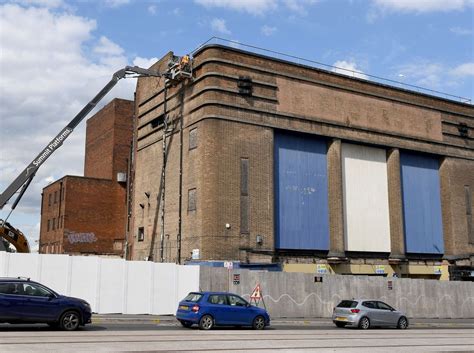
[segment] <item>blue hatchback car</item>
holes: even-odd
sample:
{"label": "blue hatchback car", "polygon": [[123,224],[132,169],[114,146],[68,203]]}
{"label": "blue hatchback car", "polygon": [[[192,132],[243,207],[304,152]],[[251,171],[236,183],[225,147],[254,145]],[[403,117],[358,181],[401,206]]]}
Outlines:
{"label": "blue hatchback car", "polygon": [[255,329],[260,330],[270,325],[270,317],[266,310],[252,305],[236,294],[221,292],[191,292],[180,302],[176,313],[176,317],[183,326],[188,328],[195,324],[199,325],[199,329],[208,330],[216,326],[250,326]]}
{"label": "blue hatchback car", "polygon": [[0,278],[0,323],[22,324],[27,323],[45,323],[53,327],[69,331],[75,330],[84,325],[91,322],[91,307],[85,300],[60,295],[49,288],[39,283],[22,278]]}

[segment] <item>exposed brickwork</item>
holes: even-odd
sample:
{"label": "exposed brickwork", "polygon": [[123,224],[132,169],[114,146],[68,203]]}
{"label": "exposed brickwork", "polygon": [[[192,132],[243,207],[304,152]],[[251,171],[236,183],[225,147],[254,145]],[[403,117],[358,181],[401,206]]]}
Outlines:
{"label": "exposed brickwork", "polygon": [[115,99],[87,121],[85,167],[85,177],[66,176],[43,189],[40,241],[39,247],[41,253],[95,254],[123,256],[126,233],[126,184],[117,182],[117,173],[122,171],[126,174],[131,145],[134,105],[131,101]]}
{"label": "exposed brickwork", "polygon": [[127,161],[129,157],[132,136],[131,133],[133,126],[134,102],[121,99],[114,99],[102,109],[87,121],[85,156],[84,171],[84,176],[88,177],[115,180],[118,172],[127,173]]}
{"label": "exposed brickwork", "polygon": [[[388,173],[392,255],[404,257],[403,222],[400,178],[399,149],[405,149],[436,154],[448,161],[441,167],[443,214],[447,254],[462,256],[474,253],[472,246],[467,244],[464,185],[473,185],[472,175],[474,155],[472,139],[460,137],[457,125],[462,122],[468,124],[468,133],[472,134],[474,110],[472,106],[350,78],[340,75],[241,52],[230,48],[209,47],[196,54],[194,64],[194,80],[168,89],[167,111],[172,122],[166,171],[164,252],[164,261],[177,261],[177,252],[180,148],[179,125],[180,108],[184,110],[183,123],[182,246],[182,261],[189,260],[193,249],[199,249],[202,260],[279,261],[314,261],[314,256],[279,256],[274,255],[273,132],[277,128],[329,137],[328,152],[329,195],[331,254],[342,255],[344,247],[342,193],[342,178],[340,150],[341,140],[385,147],[388,152]],[[135,134],[136,139],[135,180],[133,210],[133,259],[143,259],[151,255],[155,262],[160,249],[161,213],[157,199],[160,190],[162,159],[162,126],[154,124],[164,113],[163,79],[147,78],[138,80],[137,91]],[[240,158],[249,158],[250,234],[240,234]],[[239,94],[237,85],[239,76],[251,76],[253,83],[253,96],[246,97]],[[196,211],[188,211],[188,189],[196,189]],[[189,150],[189,130],[197,127],[197,147]],[[136,242],[137,227],[145,227],[144,242]],[[169,54],[152,67],[163,70]],[[256,244],[256,235],[263,235],[263,245]],[[181,101],[180,89],[184,89],[184,102]],[[351,259],[353,263],[367,259]],[[155,241],[150,253],[153,234]],[[380,258],[382,264],[389,260]]]}
{"label": "exposed brickwork", "polygon": [[404,248],[403,209],[401,178],[400,153],[399,149],[392,149],[387,152],[387,172],[388,184],[389,206],[390,225],[391,247],[391,258],[401,258],[405,253]]}
{"label": "exposed brickwork", "polygon": [[[123,255],[123,244],[125,237],[125,211],[124,207],[125,195],[125,188],[115,181],[71,176],[67,176],[43,189],[43,209],[40,239],[40,253],[94,254]],[[65,198],[59,202],[48,205],[49,196],[60,190],[62,185]],[[49,232],[47,225],[49,220],[51,225],[55,219],[55,227],[50,226]]]}

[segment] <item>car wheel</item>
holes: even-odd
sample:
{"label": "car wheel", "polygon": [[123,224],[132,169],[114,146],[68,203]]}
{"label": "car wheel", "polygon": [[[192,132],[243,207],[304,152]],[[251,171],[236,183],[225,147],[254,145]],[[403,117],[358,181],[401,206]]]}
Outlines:
{"label": "car wheel", "polygon": [[397,328],[400,329],[407,329],[409,324],[408,321],[409,320],[405,317],[401,317],[398,321]]}
{"label": "car wheel", "polygon": [[366,330],[370,328],[370,320],[365,316],[361,318],[359,322],[359,328]]}
{"label": "car wheel", "polygon": [[59,322],[59,326],[62,330],[71,331],[77,330],[80,324],[80,318],[78,313],[74,311],[66,311],[61,317]]}
{"label": "car wheel", "polygon": [[253,321],[252,325],[253,329],[257,330],[261,330],[265,328],[265,318],[264,320],[263,316],[257,316]]}
{"label": "car wheel", "polygon": [[212,316],[208,315],[205,315],[200,319],[199,324],[199,328],[202,330],[210,330],[214,325],[214,320]]}
{"label": "car wheel", "polygon": [[190,328],[192,325],[192,323],[187,321],[180,321],[181,325],[186,328]]}
{"label": "car wheel", "polygon": [[336,322],[335,325],[340,328],[344,328],[346,325],[346,323],[338,322]]}

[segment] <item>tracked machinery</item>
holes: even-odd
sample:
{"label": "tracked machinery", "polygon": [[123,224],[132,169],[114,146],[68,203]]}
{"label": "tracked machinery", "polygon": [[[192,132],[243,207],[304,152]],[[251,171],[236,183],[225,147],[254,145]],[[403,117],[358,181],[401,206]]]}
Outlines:
{"label": "tracked machinery", "polygon": [[17,194],[15,199],[12,204],[10,212],[5,220],[0,219],[0,240],[4,240],[15,248],[18,253],[27,253],[31,251],[26,237],[21,231],[10,224],[7,221],[12,212],[16,207],[42,164],[60,147],[78,125],[96,106],[113,87],[123,78],[152,77],[163,77],[168,81],[175,82],[192,76],[192,70],[191,61],[188,55],[180,57],[173,56],[166,71],[162,73],[157,71],[142,68],[135,66],[128,66],[114,73],[111,79],[99,92],[47,145],[4,191],[0,196],[0,211],[16,193]]}

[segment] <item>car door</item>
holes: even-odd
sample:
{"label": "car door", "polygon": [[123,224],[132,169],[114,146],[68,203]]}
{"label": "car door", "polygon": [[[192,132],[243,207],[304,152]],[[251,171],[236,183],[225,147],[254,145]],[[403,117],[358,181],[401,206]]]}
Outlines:
{"label": "car door", "polygon": [[29,321],[36,322],[42,322],[55,321],[59,316],[61,308],[59,299],[54,294],[44,287],[38,284],[29,282],[25,282],[23,285],[24,298],[23,305],[23,310]]}
{"label": "car door", "polygon": [[21,283],[13,282],[2,282],[0,285],[0,321],[3,321],[7,322],[12,321],[21,321],[25,318],[23,307],[23,299],[18,289],[21,287]]}
{"label": "car door", "polygon": [[377,300],[376,304],[381,313],[382,323],[380,324],[387,326],[396,325],[398,320],[398,314],[392,307],[385,303]]}
{"label": "car door", "polygon": [[231,320],[233,324],[238,325],[251,325],[254,318],[254,313],[252,309],[244,299],[236,295],[229,294],[228,296],[229,312],[232,316],[228,319]]}
{"label": "car door", "polygon": [[216,325],[222,325],[229,324],[229,320],[230,316],[228,312],[227,298],[225,294],[211,294],[209,297],[208,302],[206,306],[207,312],[213,316]]}
{"label": "car door", "polygon": [[371,325],[380,325],[382,322],[382,312],[378,308],[375,301],[365,301],[361,303],[363,308],[366,313],[365,316],[366,316],[370,319]]}

